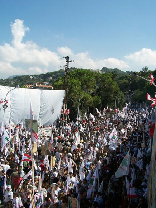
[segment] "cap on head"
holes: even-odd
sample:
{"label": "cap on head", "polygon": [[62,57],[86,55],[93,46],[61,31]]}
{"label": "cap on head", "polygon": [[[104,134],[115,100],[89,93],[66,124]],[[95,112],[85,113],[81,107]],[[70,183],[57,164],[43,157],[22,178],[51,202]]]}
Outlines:
{"label": "cap on head", "polygon": [[11,189],[11,185],[7,185],[7,188],[10,189]]}

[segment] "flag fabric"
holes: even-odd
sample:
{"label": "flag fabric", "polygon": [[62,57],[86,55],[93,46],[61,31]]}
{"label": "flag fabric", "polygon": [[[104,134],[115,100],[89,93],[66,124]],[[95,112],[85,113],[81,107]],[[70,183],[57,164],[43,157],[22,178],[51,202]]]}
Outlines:
{"label": "flag fabric", "polygon": [[36,201],[35,205],[36,203],[36,208],[40,208],[42,206],[43,202],[43,191],[40,192],[35,194],[35,203]]}
{"label": "flag fabric", "polygon": [[37,133],[32,132],[32,141],[34,142],[38,142],[38,137]]}
{"label": "flag fabric", "polygon": [[53,144],[53,131],[51,134],[51,144]]}
{"label": "flag fabric", "polygon": [[153,139],[155,128],[155,123],[152,123],[149,130],[150,135]]}
{"label": "flag fabric", "polygon": [[91,177],[89,181],[89,183],[87,193],[87,198],[91,198],[91,195],[95,187],[96,181],[96,177],[97,179],[96,174],[96,170],[95,170],[93,175]]}
{"label": "flag fabric", "polygon": [[155,107],[153,106],[156,105],[156,95],[155,97],[152,101],[151,107]]}
{"label": "flag fabric", "polygon": [[115,111],[117,114],[119,110],[117,109],[115,109]]}
{"label": "flag fabric", "polygon": [[3,99],[1,97],[0,104],[4,103],[3,102]]}
{"label": "flag fabric", "polygon": [[70,113],[70,109],[65,109],[64,113],[66,114],[64,115],[69,115]]}
{"label": "flag fabric", "polygon": [[138,195],[136,191],[136,189],[137,188],[133,187],[133,181],[132,179],[130,183],[126,177],[126,182],[127,196],[131,199],[135,199],[139,196]]}
{"label": "flag fabric", "polygon": [[75,133],[75,142],[76,146],[78,144],[80,144],[80,132],[78,131],[76,132]]}
{"label": "flag fabric", "polygon": [[156,96],[155,94],[155,98],[152,98],[147,92],[147,100],[153,101],[152,102],[151,107],[155,107],[153,106],[156,105]]}
{"label": "flag fabric", "polygon": [[60,170],[61,164],[61,156],[58,163],[58,165],[57,169]]}
{"label": "flag fabric", "polygon": [[114,128],[109,136],[109,138],[110,140],[115,138],[116,136],[117,138],[117,132],[116,128]]}
{"label": "flag fabric", "polygon": [[128,175],[129,171],[130,159],[130,155],[129,150],[126,155],[123,159],[118,169],[115,173],[115,178],[117,178],[121,177],[125,175]]}
{"label": "flag fabric", "polygon": [[109,137],[110,141],[109,139],[109,149],[112,150],[116,150],[117,146],[118,139],[117,134],[117,130],[114,128],[111,133]]}
{"label": "flag fabric", "polygon": [[101,113],[96,107],[96,111],[99,117],[101,117]]}
{"label": "flag fabric", "polygon": [[32,161],[31,156],[26,153],[22,156],[22,161]]}
{"label": "flag fabric", "polygon": [[30,176],[32,176],[32,170],[31,170],[25,175],[24,175],[23,179],[25,180]]}
{"label": "flag fabric", "polygon": [[93,120],[93,122],[95,122],[95,118],[93,114],[90,113],[89,116],[89,118]]}
{"label": "flag fabric", "polygon": [[4,129],[6,128],[3,128],[3,132],[1,138],[1,150],[2,152],[6,144],[8,144],[10,140],[9,137],[9,136],[6,130]]}
{"label": "flag fabric", "polygon": [[72,134],[73,142],[73,144],[76,144],[77,140],[76,136],[74,135],[76,134]]}
{"label": "flag fabric", "polygon": [[155,80],[153,75],[151,74],[149,78],[150,78],[150,82],[152,86],[154,84],[154,80]]}
{"label": "flag fabric", "polygon": [[2,136],[4,132],[4,126],[3,121],[0,128],[0,135]]}
{"label": "flag fabric", "polygon": [[147,93],[147,100],[153,101],[152,100],[152,96],[151,98],[150,94]]}
{"label": "flag fabric", "polygon": [[138,198],[137,190],[136,189],[133,185],[134,184],[134,180],[136,179],[135,175],[135,171],[136,170],[132,169],[131,179],[130,183],[127,179],[126,182],[127,194],[130,199],[134,199]]}
{"label": "flag fabric", "polygon": [[110,141],[109,144],[109,149],[112,150],[116,150],[117,146],[118,138],[114,136]]}

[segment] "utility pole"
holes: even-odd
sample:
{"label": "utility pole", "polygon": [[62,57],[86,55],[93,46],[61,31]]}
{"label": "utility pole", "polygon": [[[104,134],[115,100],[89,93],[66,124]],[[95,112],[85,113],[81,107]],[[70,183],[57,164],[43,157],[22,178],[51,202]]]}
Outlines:
{"label": "utility pole", "polygon": [[[69,62],[72,62],[72,60],[69,60],[69,56],[65,56],[67,57],[62,57],[66,59],[65,72],[65,78],[64,82],[65,92],[64,107],[63,111],[64,109],[64,114],[65,114],[65,110],[67,110],[67,106],[68,96],[68,80],[69,66]],[[69,115],[65,115],[65,122],[67,123],[67,116]]]}

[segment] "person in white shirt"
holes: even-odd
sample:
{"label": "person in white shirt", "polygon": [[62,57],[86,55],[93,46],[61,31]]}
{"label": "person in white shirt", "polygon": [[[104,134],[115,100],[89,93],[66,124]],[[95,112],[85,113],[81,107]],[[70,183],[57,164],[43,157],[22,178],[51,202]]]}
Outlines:
{"label": "person in white shirt", "polygon": [[9,168],[10,170],[10,166],[8,161],[5,161],[5,164],[1,164],[1,166],[5,172],[6,173]]}
{"label": "person in white shirt", "polygon": [[70,172],[67,178],[68,183],[71,189],[72,188],[73,188],[75,184],[75,179],[76,181],[75,177],[74,177],[72,172]]}
{"label": "person in white shirt", "polygon": [[13,192],[11,188],[11,185],[7,185],[7,189],[5,190],[4,197],[4,203],[7,203],[12,201],[13,199]]}

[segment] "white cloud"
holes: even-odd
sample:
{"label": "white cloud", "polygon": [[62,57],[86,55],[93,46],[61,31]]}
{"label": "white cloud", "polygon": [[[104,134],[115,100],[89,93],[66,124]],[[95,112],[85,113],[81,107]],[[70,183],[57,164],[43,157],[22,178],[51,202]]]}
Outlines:
{"label": "white cloud", "polygon": [[58,49],[58,51],[61,55],[65,56],[65,54],[71,56],[74,61],[74,62],[69,65],[74,65],[78,68],[82,68],[89,69],[89,68],[96,69],[100,69],[105,66],[106,67],[111,68],[128,69],[129,67],[127,63],[121,60],[116,59],[114,58],[110,58],[102,60],[95,61],[89,57],[89,56],[88,52],[83,52],[75,54],[74,54],[72,50],[67,47],[62,47]]}
{"label": "white cloud", "polygon": [[42,69],[44,68],[36,67],[29,67],[28,70],[29,74],[36,74],[47,73],[48,71],[46,68]]}
{"label": "white cloud", "polygon": [[112,68],[125,69],[127,70],[129,67],[129,66],[125,61],[119,60],[115,58],[109,58],[101,61],[99,61],[99,65],[101,65],[105,66],[109,68]]}
{"label": "white cloud", "polygon": [[12,75],[32,74],[43,73],[54,70],[55,71],[61,68],[59,67],[65,64],[65,60],[61,57],[69,55],[74,62],[69,65],[79,68],[84,68],[88,69],[91,68],[96,69],[100,69],[105,66],[111,68],[127,69],[129,68],[128,64],[124,61],[113,58],[110,58],[96,61],[89,57],[88,52],[83,52],[75,54],[70,48],[66,47],[61,47],[57,48],[57,52],[53,52],[45,48],[40,48],[35,42],[29,41],[23,42],[23,38],[28,30],[29,32],[29,28],[24,26],[23,20],[16,19],[14,23],[11,23],[11,31],[13,38],[11,44],[7,43],[0,45],[0,70],[1,78],[5,78]]}
{"label": "white cloud", "polygon": [[88,56],[90,55],[86,52],[87,53],[79,53],[75,55],[72,56],[73,60],[74,58],[74,62],[76,66],[76,67],[80,68],[84,68],[88,69],[86,68],[101,69],[102,67],[115,68],[124,69],[128,69],[129,67],[127,63],[121,60],[119,60],[115,58],[111,58],[100,60],[95,61]]}
{"label": "white cloud", "polygon": [[18,67],[14,67],[9,63],[1,61],[0,62],[0,79],[2,79],[10,76],[13,75],[23,74],[24,75],[26,74],[24,70],[22,68]]}
{"label": "white cloud", "polygon": [[72,50],[70,48],[66,47],[60,47],[58,48],[57,49],[58,53],[62,56],[73,56],[74,55]]}
{"label": "white cloud", "polygon": [[156,51],[154,50],[149,49],[145,48],[141,49],[140,51],[133,53],[132,53],[129,55],[124,57],[132,63],[130,64],[134,64],[141,67],[148,66],[150,67],[151,65],[151,67],[156,66]]}
{"label": "white cloud", "polygon": [[[9,73],[9,75],[28,74],[32,71],[33,74],[38,72],[40,73],[44,73],[45,71],[45,67],[55,67],[55,68],[59,66],[60,64],[60,57],[55,52],[51,52],[51,51],[45,48],[41,48],[37,45],[31,41],[23,42],[22,41],[26,31],[30,30],[29,29],[28,27],[24,27],[23,22],[22,20],[16,19],[15,22],[11,24],[11,30],[13,37],[12,44],[5,43],[4,46],[0,45],[0,66],[4,65],[2,66],[4,67],[0,67],[1,76],[7,77]],[[27,72],[25,69],[25,71],[20,67],[23,65],[27,66]],[[16,69],[14,66],[13,68],[14,64],[19,66]],[[36,70],[37,69],[41,68],[40,69],[42,70]],[[35,69],[33,73],[32,69]]]}
{"label": "white cloud", "polygon": [[16,18],[15,23],[11,23],[11,31],[13,36],[13,40],[12,42],[15,47],[16,48],[20,47],[24,44],[21,44],[22,40],[25,35],[25,32],[30,30],[29,29],[28,27],[24,27],[23,22],[22,20],[17,19]]}

